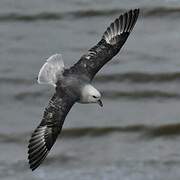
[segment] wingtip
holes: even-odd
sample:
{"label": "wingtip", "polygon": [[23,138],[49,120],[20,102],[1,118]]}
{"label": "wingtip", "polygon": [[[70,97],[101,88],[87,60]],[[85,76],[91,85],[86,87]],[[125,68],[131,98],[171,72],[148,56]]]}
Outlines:
{"label": "wingtip", "polygon": [[135,13],[139,14],[140,10],[140,8],[137,8],[129,10],[129,13],[131,11]]}
{"label": "wingtip", "polygon": [[39,166],[46,157],[49,151],[46,146],[45,139],[44,140],[45,131],[45,127],[38,127],[33,133],[29,141],[28,150],[28,159],[30,168],[33,172],[36,168],[40,167]]}
{"label": "wingtip", "polygon": [[108,44],[116,44],[120,38],[117,37],[124,33],[125,34],[129,34],[132,30],[136,22],[139,15],[140,9],[138,8],[134,9],[132,9],[128,11],[123,14],[122,14],[113,22],[110,25],[104,33],[103,35],[103,39],[105,39]]}
{"label": "wingtip", "polygon": [[132,10],[136,15],[137,13],[137,16],[139,16],[140,10],[140,8],[137,8]]}

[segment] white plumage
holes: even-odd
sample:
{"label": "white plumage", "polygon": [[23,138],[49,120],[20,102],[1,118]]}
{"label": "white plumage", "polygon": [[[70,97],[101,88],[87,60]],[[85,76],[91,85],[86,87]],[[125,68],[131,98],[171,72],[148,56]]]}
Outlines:
{"label": "white plumage", "polygon": [[55,88],[58,76],[61,76],[64,70],[64,63],[62,59],[62,55],[60,54],[55,54],[53,55],[49,58],[47,60],[43,66],[42,66],[38,75],[38,80],[37,80],[39,84],[49,84],[54,86]]}

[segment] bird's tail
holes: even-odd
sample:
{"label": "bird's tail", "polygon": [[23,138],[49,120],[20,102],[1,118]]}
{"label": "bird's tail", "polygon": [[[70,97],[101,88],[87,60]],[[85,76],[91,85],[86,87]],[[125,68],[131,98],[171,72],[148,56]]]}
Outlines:
{"label": "bird's tail", "polygon": [[118,43],[118,42],[123,40],[124,38],[121,37],[128,37],[129,34],[132,30],[137,20],[139,13],[139,9],[133,9],[135,10],[130,10],[130,11],[125,13],[121,15],[112,23],[111,24],[104,33],[102,38],[106,41],[106,43],[113,45]]}
{"label": "bird's tail", "polygon": [[61,54],[55,54],[53,55],[47,59],[47,60],[43,66],[42,66],[38,75],[38,83],[41,84],[48,84],[52,85],[56,87],[56,85],[58,78],[62,77],[62,75],[64,71],[64,62],[63,62]]}

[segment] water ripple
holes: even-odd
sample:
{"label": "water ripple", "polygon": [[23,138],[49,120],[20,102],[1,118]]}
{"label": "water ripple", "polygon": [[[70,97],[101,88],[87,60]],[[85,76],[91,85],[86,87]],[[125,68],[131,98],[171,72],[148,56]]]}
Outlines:
{"label": "water ripple", "polygon": [[[79,138],[87,136],[88,137],[95,138],[101,136],[106,136],[110,134],[117,133],[136,133],[144,136],[139,136],[145,138],[147,137],[150,138],[166,137],[175,136],[179,136],[180,134],[180,123],[175,123],[173,124],[163,124],[158,126],[154,126],[142,124],[137,124],[125,126],[120,126],[100,127],[87,127],[75,128],[63,129],[61,133],[61,138]],[[0,142],[7,143],[24,143],[24,141],[28,142],[28,136],[29,138],[31,133],[27,133],[13,134],[0,134]]]}
{"label": "water ripple", "polygon": [[123,82],[140,83],[163,83],[175,81],[178,82],[180,81],[180,72],[164,73],[156,73],[138,72],[126,72],[128,73],[124,73],[120,74],[121,73],[115,74],[105,75],[97,76],[96,81],[99,83],[116,82]]}
{"label": "water ripple", "polygon": [[[66,18],[75,19],[91,17],[104,16],[109,16],[121,14],[122,12],[126,11],[125,9],[115,8],[113,9],[94,9],[82,10],[65,12],[61,13],[62,12],[43,12],[30,14],[16,13],[1,13],[0,16],[0,22],[13,21],[21,21],[28,22],[37,21],[42,20],[40,21],[47,20],[45,21],[55,20],[68,19]],[[143,15],[143,17],[160,17],[172,15],[178,18],[180,17],[180,7],[169,7],[162,6],[158,7],[151,7],[153,8],[145,7],[141,7],[141,11]]]}

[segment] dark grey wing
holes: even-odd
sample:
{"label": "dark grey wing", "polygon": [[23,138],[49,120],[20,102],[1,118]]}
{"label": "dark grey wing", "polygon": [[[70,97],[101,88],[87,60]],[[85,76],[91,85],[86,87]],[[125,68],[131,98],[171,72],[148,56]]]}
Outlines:
{"label": "dark grey wing", "polygon": [[134,9],[121,15],[112,23],[111,24],[104,33],[101,40],[97,45],[92,48],[84,55],[81,58],[76,64],[69,69],[69,72],[72,73],[80,74],[84,74],[92,80],[96,73],[100,70],[102,66],[114,57],[120,50],[122,46],[123,46],[132,30],[137,20],[139,13],[139,9]]}
{"label": "dark grey wing", "polygon": [[45,158],[55,142],[57,137],[61,131],[65,118],[67,114],[75,102],[72,98],[70,98],[66,95],[62,93],[61,97],[60,95],[54,94],[48,105],[45,109],[44,113],[43,118],[39,126],[36,128],[31,137],[28,148],[29,148],[28,152],[29,156],[28,157],[31,170],[35,170],[42,162]]}

